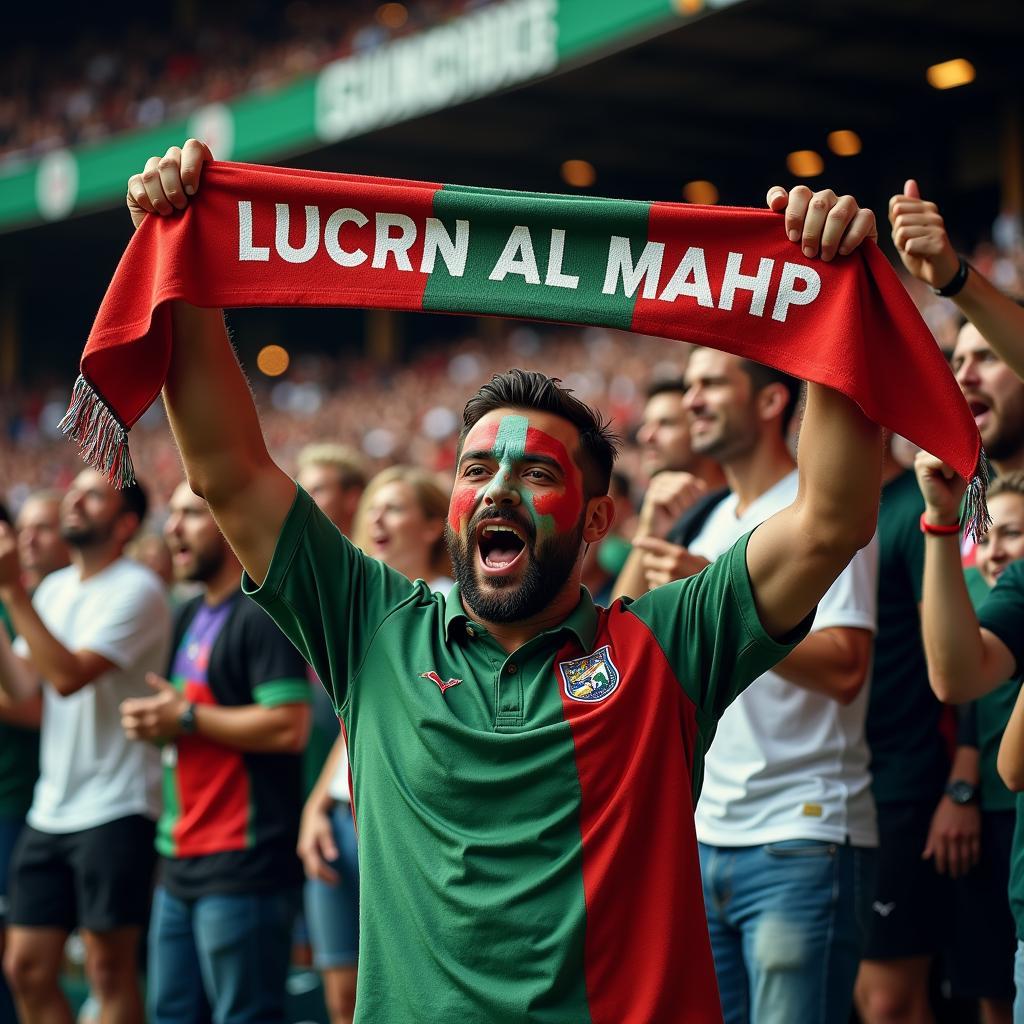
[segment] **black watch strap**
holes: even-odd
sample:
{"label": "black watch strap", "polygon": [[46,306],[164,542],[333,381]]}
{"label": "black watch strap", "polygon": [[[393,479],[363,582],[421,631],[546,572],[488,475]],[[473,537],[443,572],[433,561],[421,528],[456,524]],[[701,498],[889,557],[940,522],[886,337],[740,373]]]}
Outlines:
{"label": "black watch strap", "polygon": [[936,295],[943,297],[954,297],[964,288],[971,265],[961,254],[958,256],[959,264],[958,269],[951,280],[943,287],[933,289]]}
{"label": "black watch strap", "polygon": [[190,735],[195,733],[197,726],[195,711],[195,704],[190,702],[182,713],[179,718],[179,725],[182,733],[186,735]]}

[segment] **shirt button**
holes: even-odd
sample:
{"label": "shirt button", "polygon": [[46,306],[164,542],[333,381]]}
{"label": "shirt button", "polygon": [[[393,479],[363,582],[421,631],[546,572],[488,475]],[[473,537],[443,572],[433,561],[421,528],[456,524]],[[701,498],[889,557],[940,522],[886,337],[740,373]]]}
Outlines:
{"label": "shirt button", "polygon": [[465,630],[467,636],[473,639],[476,635],[476,630],[471,626],[467,626]]}
{"label": "shirt button", "polygon": [[517,672],[518,668],[515,663],[511,663],[506,666],[506,671],[508,675],[513,675]]}

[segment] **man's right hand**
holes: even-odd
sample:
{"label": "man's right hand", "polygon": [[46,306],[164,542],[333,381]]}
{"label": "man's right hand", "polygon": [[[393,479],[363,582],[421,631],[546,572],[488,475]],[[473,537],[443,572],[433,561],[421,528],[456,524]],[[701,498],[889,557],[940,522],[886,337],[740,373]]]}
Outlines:
{"label": "man's right hand", "polygon": [[703,480],[685,472],[664,471],[654,476],[647,490],[639,518],[636,538],[651,537],[665,538],[678,518],[707,492],[707,486]]}
{"label": "man's right hand", "polygon": [[940,288],[950,283],[959,271],[959,259],[950,242],[941,216],[935,203],[922,200],[916,180],[910,179],[905,182],[904,193],[893,196],[889,203],[889,219],[892,226],[892,239],[904,265],[913,276],[934,288]]}
{"label": "man's right hand", "polygon": [[339,855],[332,828],[329,811],[313,800],[307,803],[302,815],[297,846],[297,853],[303,864],[306,877],[311,880],[319,880],[330,886],[336,886],[340,880],[340,876],[330,865]]}
{"label": "man's right hand", "polygon": [[207,145],[195,139],[188,139],[182,147],[171,146],[163,157],[152,156],[148,159],[142,172],[128,179],[127,204],[135,229],[139,227],[149,213],[168,215],[185,209],[191,196],[198,192],[203,164],[213,158]]}
{"label": "man's right hand", "polygon": [[967,484],[953,469],[934,456],[921,450],[915,458],[914,467],[919,487],[926,503],[926,520],[933,525],[952,525],[959,522],[961,502],[966,491]]}

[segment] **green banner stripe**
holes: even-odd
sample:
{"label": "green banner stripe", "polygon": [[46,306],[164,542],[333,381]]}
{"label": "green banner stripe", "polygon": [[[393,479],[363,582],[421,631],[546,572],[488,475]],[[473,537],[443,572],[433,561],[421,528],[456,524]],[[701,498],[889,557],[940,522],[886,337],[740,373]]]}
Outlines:
{"label": "green banner stripe", "polygon": [[[610,235],[628,236],[635,260],[646,244],[649,203],[595,198],[516,193],[461,186],[446,186],[434,195],[434,215],[443,222],[450,235],[455,238],[457,219],[471,222],[471,241],[464,274],[454,277],[444,261],[438,260],[425,288],[423,308],[430,311],[483,314],[574,322],[630,329],[635,299],[621,294],[603,295]],[[492,280],[492,274],[500,272],[503,252],[519,264],[508,269],[501,280]],[[571,288],[570,278],[578,278]]]}

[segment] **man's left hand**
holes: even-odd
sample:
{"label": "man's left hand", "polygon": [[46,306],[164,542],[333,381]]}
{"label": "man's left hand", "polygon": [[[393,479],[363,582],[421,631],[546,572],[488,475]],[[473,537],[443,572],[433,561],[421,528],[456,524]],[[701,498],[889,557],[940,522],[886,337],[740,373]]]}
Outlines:
{"label": "man's left hand", "polygon": [[175,738],[180,732],[180,719],[189,703],[173,684],[154,673],[147,673],[146,682],[157,693],[152,697],[127,699],[121,703],[122,728],[129,739],[153,741],[163,741]]}
{"label": "man's left hand", "polygon": [[958,805],[944,794],[936,807],[921,859],[933,859],[936,872],[954,878],[958,878],[968,873],[979,860],[981,853],[981,813],[976,804]]}
{"label": "man's left hand", "polygon": [[789,241],[800,243],[804,257],[811,258],[820,255],[824,261],[830,261],[837,255],[849,255],[867,238],[877,241],[877,228],[874,214],[871,210],[860,208],[856,200],[850,195],[837,196],[830,188],[813,193],[807,186],[799,185],[789,191],[777,184],[767,192],[767,204],[772,211],[785,213],[784,225]]}

